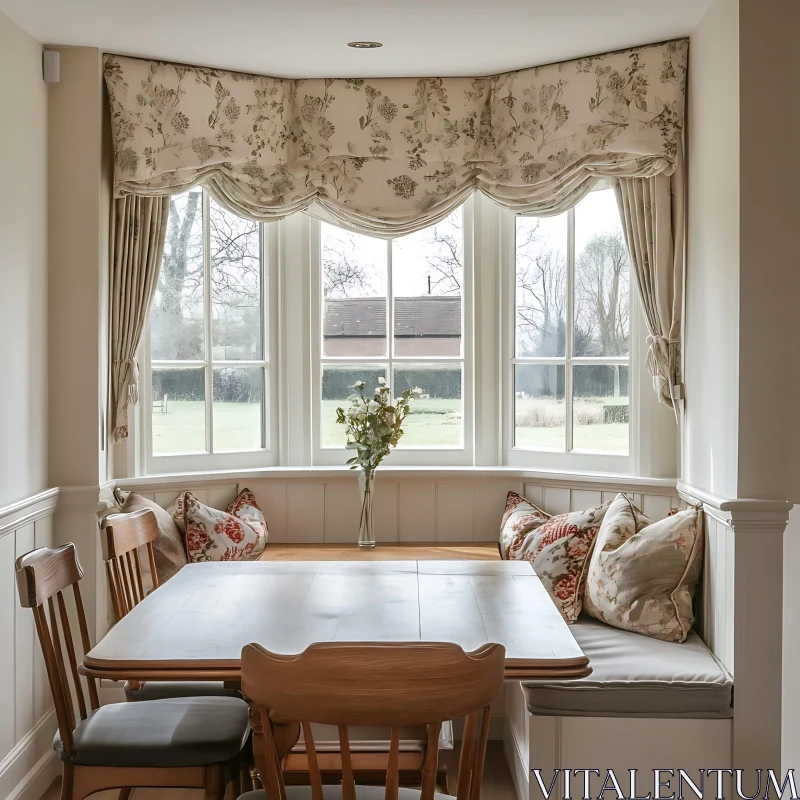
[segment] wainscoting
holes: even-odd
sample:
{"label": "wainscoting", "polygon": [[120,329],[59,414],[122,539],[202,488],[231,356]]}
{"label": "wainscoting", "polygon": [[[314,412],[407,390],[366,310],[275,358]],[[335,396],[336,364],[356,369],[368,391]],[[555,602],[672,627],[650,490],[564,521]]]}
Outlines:
{"label": "wainscoting", "polygon": [[704,507],[705,557],[703,580],[696,606],[698,616],[697,629],[707,645],[732,674],[734,673],[734,532],[729,519],[719,513],[716,509]]}
{"label": "wainscoting", "polygon": [[[376,536],[379,542],[451,543],[496,541],[507,494],[512,489],[554,514],[596,506],[623,490],[653,519],[663,518],[679,503],[674,480],[621,478],[587,475],[566,476],[515,469],[387,469],[377,472],[375,503]],[[168,506],[182,489],[190,489],[203,502],[223,508],[242,487],[252,489],[268,521],[271,543],[340,543],[356,541],[360,503],[356,474],[340,469],[313,470],[276,470],[270,478],[259,474],[212,478],[186,475],[121,481],[116,485],[136,491],[163,506]]]}
{"label": "wainscoting", "polygon": [[44,663],[36,636],[33,617],[29,609],[22,609],[18,603],[14,566],[17,557],[37,547],[54,545],[53,517],[58,493],[58,489],[51,489],[0,509],[0,605],[0,734],[0,797],[10,800],[37,800],[59,773],[59,763],[52,749],[52,741],[56,725]]}

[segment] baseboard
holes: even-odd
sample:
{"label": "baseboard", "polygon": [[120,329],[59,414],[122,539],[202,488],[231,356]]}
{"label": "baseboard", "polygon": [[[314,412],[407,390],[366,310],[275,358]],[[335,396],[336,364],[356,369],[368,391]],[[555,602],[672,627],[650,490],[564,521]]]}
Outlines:
{"label": "baseboard", "polygon": [[529,778],[526,765],[520,749],[520,745],[513,727],[508,719],[504,718],[505,727],[503,739],[504,749],[507,765],[513,781],[518,800],[529,800]]}
{"label": "baseboard", "polygon": [[60,762],[52,748],[52,741],[56,729],[55,712],[51,709],[15,747],[0,764],[0,797],[10,800],[38,800],[60,773]]}

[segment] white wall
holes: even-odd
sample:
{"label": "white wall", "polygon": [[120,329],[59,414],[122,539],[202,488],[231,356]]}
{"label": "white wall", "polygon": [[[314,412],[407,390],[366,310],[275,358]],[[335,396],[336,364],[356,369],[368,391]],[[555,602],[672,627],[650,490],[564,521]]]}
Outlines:
{"label": "white wall", "polygon": [[0,339],[3,344],[0,359],[2,370],[0,398],[0,506],[45,489],[47,480],[47,230],[47,96],[41,70],[41,46],[0,12],[0,95],[3,99],[3,117],[0,126],[0,171],[3,181],[0,203]]}
{"label": "white wall", "polygon": [[724,497],[736,497],[738,452],[739,330],[739,113],[738,0],[717,0],[690,37],[687,156],[688,190],[686,311],[684,352],[685,358],[686,405],[683,478],[689,484]]}
{"label": "white wall", "polygon": [[[780,500],[793,502],[800,494],[793,476],[800,428],[796,411],[796,304],[800,291],[796,226],[800,215],[795,197],[797,182],[795,99],[800,72],[792,64],[800,4],[778,0],[716,0],[691,37],[690,52],[688,164],[688,239],[686,337],[687,404],[684,457],[684,481],[721,499],[733,514],[735,606],[734,639],[737,693],[735,731],[736,767],[774,766],[795,737],[799,698],[792,688],[793,619],[797,619],[800,593],[793,590],[792,560],[798,550],[791,527],[784,535]],[[781,692],[781,659],[787,666]]]}

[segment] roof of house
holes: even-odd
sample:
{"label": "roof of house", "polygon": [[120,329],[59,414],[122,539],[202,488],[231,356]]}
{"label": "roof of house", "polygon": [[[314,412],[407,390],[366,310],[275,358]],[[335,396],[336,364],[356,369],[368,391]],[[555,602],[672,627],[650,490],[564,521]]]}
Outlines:
{"label": "roof of house", "polygon": [[[395,337],[461,337],[461,296],[424,296],[420,297],[395,297]],[[337,299],[326,298],[323,328],[324,338],[345,337],[384,337],[386,333],[386,300],[379,298],[359,298]]]}

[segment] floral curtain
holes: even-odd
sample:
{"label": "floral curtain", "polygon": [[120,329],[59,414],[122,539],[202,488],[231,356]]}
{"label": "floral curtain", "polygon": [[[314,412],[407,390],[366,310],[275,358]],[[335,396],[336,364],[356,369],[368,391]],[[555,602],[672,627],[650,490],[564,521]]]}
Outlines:
{"label": "floral curtain", "polygon": [[618,180],[615,188],[627,246],[648,331],[648,349],[647,366],[660,401],[673,408],[678,420],[679,402],[682,398],[681,346],[684,269],[684,202],[683,169],[678,169],[671,175]]}
{"label": "floral curtain", "polygon": [[115,442],[128,439],[127,409],[138,402],[138,368],[136,356],[157,284],[166,235],[169,207],[168,198],[126,196],[115,201],[113,211],[113,235],[110,292],[110,394],[112,421],[112,438]]}
{"label": "floral curtain", "polygon": [[573,206],[599,178],[651,178],[674,173],[679,160],[683,130],[688,41],[682,40],[487,77],[466,78],[289,80],[109,55],[104,59],[115,149],[115,196],[176,194],[201,182],[230,211],[256,219],[275,219],[302,210],[372,235],[394,236],[412,232],[448,215],[473,190],[480,190],[499,203],[522,213],[555,214]]}

